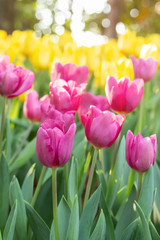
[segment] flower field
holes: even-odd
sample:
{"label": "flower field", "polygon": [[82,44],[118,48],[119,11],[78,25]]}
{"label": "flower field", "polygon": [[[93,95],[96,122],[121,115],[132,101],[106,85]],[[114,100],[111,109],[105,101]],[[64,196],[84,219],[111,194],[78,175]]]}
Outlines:
{"label": "flower field", "polygon": [[46,35],[40,38],[36,37],[33,31],[15,31],[10,35],[0,29],[0,109],[1,113],[0,124],[0,239],[7,240],[100,240],[160,240],[160,138],[160,110],[159,106],[160,98],[160,34],[153,34],[145,37],[139,36],[134,32],[128,31],[116,40],[109,39],[105,44],[91,47],[77,46],[70,33],[66,32],[57,38],[52,35]]}

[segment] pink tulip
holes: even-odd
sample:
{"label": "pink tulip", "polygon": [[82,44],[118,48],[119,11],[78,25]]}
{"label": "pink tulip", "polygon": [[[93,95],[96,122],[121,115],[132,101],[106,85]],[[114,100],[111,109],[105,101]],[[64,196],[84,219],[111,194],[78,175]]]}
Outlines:
{"label": "pink tulip", "polygon": [[66,81],[72,80],[76,82],[78,85],[82,83],[87,83],[88,75],[89,75],[89,71],[87,66],[79,66],[79,67],[75,64],[67,64],[63,65],[60,63],[55,63],[53,66],[51,76],[51,81],[53,82],[59,79],[62,79]]}
{"label": "pink tulip", "polygon": [[6,65],[9,64],[9,56],[7,55],[0,55],[0,74],[1,72],[6,70]]}
{"label": "pink tulip", "polygon": [[134,81],[130,81],[130,79],[128,78],[121,78],[120,80],[116,80],[114,77],[110,76],[107,79],[105,88],[106,96],[110,105],[110,108],[116,112],[121,113],[127,113],[131,112],[137,107],[141,100],[144,90],[144,83],[143,79],[135,79]]}
{"label": "pink tulip", "polygon": [[58,120],[48,119],[41,123],[41,124],[37,133],[36,148],[37,157],[42,164],[49,168],[61,166],[65,164],[69,159],[71,155],[72,151],[73,141],[76,129],[76,124],[74,123],[69,124],[65,122],[65,118],[64,120]]}
{"label": "pink tulip", "polygon": [[102,111],[98,108],[95,106],[91,106],[89,111],[86,115],[82,115],[82,117],[85,129],[85,133],[88,141],[93,145],[98,148],[107,148],[111,146],[114,142],[118,136],[121,130],[125,117],[121,115],[116,115],[113,113],[109,111]]}
{"label": "pink tulip", "polygon": [[157,148],[157,140],[156,135],[153,135],[149,137],[143,138],[141,134],[139,132],[136,137],[133,134],[130,130],[128,130],[126,138],[126,159],[130,167],[135,170],[139,172],[143,172],[147,171],[151,164],[154,165],[155,160],[156,156]]}
{"label": "pink tulip", "polygon": [[12,98],[17,96],[31,88],[33,83],[34,77],[34,73],[31,71],[27,69],[23,69],[23,68],[19,66],[15,66],[14,64],[7,64],[4,69],[0,67],[0,95],[5,96],[7,96],[7,98]]}
{"label": "pink tulip", "polygon": [[154,61],[154,59],[152,58],[145,59],[147,60],[141,58],[137,59],[132,55],[131,58],[133,65],[135,78],[141,78],[146,82],[150,81],[154,76],[156,72],[158,61]]}
{"label": "pink tulip", "polygon": [[26,118],[30,119],[32,121],[41,121],[41,111],[40,107],[42,99],[38,100],[39,94],[34,90],[31,91],[29,91],[25,99],[25,101],[23,107],[23,112]]}
{"label": "pink tulip", "polygon": [[56,120],[65,121],[66,125],[66,126],[70,125],[70,124],[75,122],[74,118],[75,112],[76,111],[68,111],[65,113],[64,114],[57,110],[56,110],[54,105],[50,104],[50,100],[48,95],[44,96],[41,102],[41,120],[42,122],[46,120],[47,119],[51,119]]}
{"label": "pink tulip", "polygon": [[53,104],[57,110],[58,110],[64,113],[64,112],[71,111],[77,111],[79,106],[80,100],[85,90],[86,86],[85,82],[84,84],[77,85],[75,81],[69,80],[67,83],[65,80],[59,79],[60,80],[56,80],[53,84],[53,82],[50,83],[50,88],[51,104]]}
{"label": "pink tulip", "polygon": [[82,97],[80,103],[79,109],[78,110],[78,114],[79,118],[83,125],[84,125],[82,121],[82,120],[81,116],[87,114],[87,112],[88,112],[91,105],[93,105],[97,107],[101,110],[103,111],[108,110],[109,110],[110,107],[108,101],[106,97],[102,96],[101,95],[97,96],[94,95],[89,92],[86,92]]}

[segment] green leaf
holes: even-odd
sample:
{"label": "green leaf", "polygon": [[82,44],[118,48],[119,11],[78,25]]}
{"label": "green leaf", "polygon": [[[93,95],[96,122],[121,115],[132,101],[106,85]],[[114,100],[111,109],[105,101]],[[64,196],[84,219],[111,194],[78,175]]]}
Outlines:
{"label": "green leaf", "polygon": [[[124,230],[120,239],[123,240],[145,240],[143,236],[143,230],[141,225],[140,218],[135,219],[132,223],[130,223],[128,227]],[[119,237],[116,239],[119,240]]]}
{"label": "green leaf", "polygon": [[68,201],[71,207],[72,207],[75,197],[76,193],[77,195],[78,189],[78,183],[77,168],[76,160],[75,160],[73,156],[72,161],[72,162],[69,175],[68,186]]}
{"label": "green leaf", "polygon": [[21,240],[25,239],[27,232],[27,219],[26,214],[25,207],[23,199],[23,196],[18,182],[15,176],[14,176],[11,183],[10,184],[10,199],[11,205],[13,205],[16,199],[17,201],[17,212],[16,229],[16,233],[17,239]]}
{"label": "green leaf", "polygon": [[3,153],[1,158],[0,165],[0,229],[4,226],[8,215],[9,205],[9,185],[10,179],[8,165],[5,157]]}
{"label": "green leaf", "polygon": [[145,217],[144,213],[139,204],[135,201],[136,206],[138,214],[139,214],[142,224],[144,235],[145,240],[152,240],[149,228],[148,223]]}
{"label": "green leaf", "polygon": [[8,217],[4,230],[3,236],[3,240],[12,240],[14,235],[15,229],[16,220],[17,214],[17,202],[16,200],[12,207],[11,211]]}
{"label": "green leaf", "polygon": [[95,228],[90,238],[90,240],[95,240],[99,239],[104,240],[105,238],[105,218],[103,212],[103,210],[101,210],[101,212]]}
{"label": "green leaf", "polygon": [[[60,240],[62,240],[66,239],[67,232],[70,216],[71,211],[70,210],[69,206],[66,200],[63,196],[58,206],[58,223],[60,231],[59,232],[60,236]],[[54,226],[53,223],[52,223],[50,235],[50,240],[54,240],[55,238],[54,230]],[[63,229],[63,231],[60,230]]]}
{"label": "green leaf", "polygon": [[78,198],[76,195],[72,209],[71,214],[69,221],[69,224],[67,234],[66,240],[78,240],[79,230],[79,211]]}
{"label": "green leaf", "polygon": [[153,172],[153,168],[151,165],[150,167],[146,173],[144,179],[140,193],[139,200],[138,198],[138,203],[142,209],[144,213],[147,220],[148,220],[151,214],[153,205],[154,186]]}
{"label": "green leaf", "polygon": [[160,237],[155,227],[151,221],[150,219],[149,221],[149,228],[151,233],[152,239],[156,240],[160,240]]}
{"label": "green leaf", "polygon": [[106,222],[106,236],[107,240],[115,240],[115,235],[113,223],[109,212],[107,206],[106,201],[105,203],[105,198],[103,194],[103,193],[102,191],[101,198],[101,202],[100,200],[101,207],[103,210]]}
{"label": "green leaf", "polygon": [[39,239],[44,240],[49,240],[50,232],[49,228],[48,227],[41,217],[39,215],[30,204],[25,201],[25,203],[26,211],[30,226],[34,234],[36,239],[39,240]]}
{"label": "green leaf", "polygon": [[36,136],[32,141],[28,143],[26,147],[21,151],[19,155],[16,159],[14,163],[10,166],[10,172],[14,171],[19,168],[21,167],[28,162],[35,153],[36,141]]}
{"label": "green leaf", "polygon": [[7,125],[6,130],[7,134],[6,141],[6,155],[7,159],[10,159],[11,155],[11,138],[12,138],[10,126],[10,120],[11,119],[7,118]]}
{"label": "green leaf", "polygon": [[123,208],[122,209],[118,214],[118,218],[116,215],[116,217],[118,221],[118,223],[117,223],[115,231],[116,239],[119,239],[120,236],[123,231],[135,218],[135,213],[133,209],[133,204],[136,197],[136,192],[135,187],[133,187],[128,200],[127,202],[124,202],[124,206],[122,205]]}
{"label": "green leaf", "polygon": [[112,207],[117,194],[118,189],[120,185],[120,182],[123,176],[123,169],[126,163],[125,156],[125,138],[123,137],[121,141],[117,155],[116,162],[113,170],[110,174],[108,184],[106,197],[107,201],[107,205],[110,210]]}
{"label": "green leaf", "polygon": [[35,169],[35,164],[33,164],[29,170],[24,180],[22,187],[22,192],[24,200],[25,200],[30,203],[31,203],[31,202],[33,195],[34,180],[35,172],[34,167]]}
{"label": "green leaf", "polygon": [[98,206],[101,192],[101,188],[99,185],[99,187],[92,195],[88,201],[82,213],[80,220],[79,236],[79,240],[88,240],[90,235],[92,224],[97,211]]}
{"label": "green leaf", "polygon": [[100,165],[100,162],[98,161],[97,160],[96,165],[97,169],[96,172],[98,176],[99,182],[100,183],[102,187],[102,191],[105,196],[106,194],[107,186],[107,182],[102,169]]}

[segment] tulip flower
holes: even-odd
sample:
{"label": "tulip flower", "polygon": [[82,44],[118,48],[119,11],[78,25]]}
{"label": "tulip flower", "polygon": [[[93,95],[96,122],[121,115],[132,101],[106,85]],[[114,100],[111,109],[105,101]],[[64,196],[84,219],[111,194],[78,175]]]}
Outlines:
{"label": "tulip flower", "polygon": [[158,61],[154,61],[154,59],[153,58],[143,59],[142,58],[138,59],[136,59],[132,54],[131,58],[133,65],[135,78],[141,78],[146,82],[150,81],[154,76],[156,72]]}
{"label": "tulip flower", "polygon": [[84,93],[86,87],[86,83],[85,83],[78,85],[77,85],[75,81],[69,80],[68,82],[64,80],[60,79],[53,82],[51,82],[50,85],[50,90],[51,104],[53,104],[57,110],[58,110],[64,113],[64,112],[69,111],[77,111],[79,106],[80,100],[82,96]]}
{"label": "tulip flower", "polygon": [[9,62],[9,56],[7,55],[1,55],[0,53],[0,73],[3,69],[3,71],[6,70],[6,66]]}
{"label": "tulip flower", "polygon": [[12,98],[17,96],[31,88],[33,83],[34,77],[34,73],[31,71],[27,69],[23,69],[23,68],[19,66],[15,66],[14,64],[8,64],[4,67],[6,68],[1,68],[1,62],[0,64],[0,95],[5,96],[8,98]]}
{"label": "tulip flower", "polygon": [[128,78],[121,78],[120,80],[116,80],[114,77],[110,76],[107,79],[105,88],[106,96],[110,105],[110,108],[116,112],[121,113],[129,113],[133,111],[138,105],[140,102],[143,95],[144,89],[144,83],[143,79],[135,79],[134,81],[130,81],[130,79]]}
{"label": "tulip flower", "polygon": [[68,162],[72,152],[73,141],[76,129],[76,124],[72,122],[69,125],[69,122],[65,122],[65,118],[64,120],[56,119],[54,120],[52,119],[48,119],[41,123],[41,124],[37,133],[36,148],[37,157],[42,164],[49,168],[61,166]]}
{"label": "tulip flower", "polygon": [[149,137],[143,138],[143,137],[139,132],[136,137],[133,134],[130,130],[128,130],[126,138],[126,159],[130,167],[135,170],[139,172],[143,172],[147,171],[150,166],[150,165],[154,165],[155,160],[156,156],[157,148],[157,140],[156,135],[152,135]]}
{"label": "tulip flower", "polygon": [[125,117],[122,115],[116,115],[113,113],[109,111],[102,111],[98,108],[95,106],[91,106],[89,111],[86,115],[82,115],[82,120],[84,124],[85,132],[87,139],[91,144],[97,148],[107,148],[111,146],[114,142],[118,136],[121,130]]}
{"label": "tulip flower", "polygon": [[82,121],[81,115],[86,115],[89,110],[90,106],[93,105],[97,107],[101,110],[103,111],[108,110],[109,110],[110,107],[108,101],[106,97],[102,96],[101,95],[97,96],[94,95],[89,92],[86,92],[82,97],[80,103],[79,109],[78,110],[78,114],[79,118],[83,125],[84,125]]}
{"label": "tulip flower", "polygon": [[62,79],[66,81],[72,80],[76,82],[77,84],[86,83],[87,83],[88,75],[89,75],[89,71],[87,66],[79,66],[79,67],[75,64],[67,64],[63,65],[59,63],[55,63],[53,66],[51,76],[51,81],[53,82],[59,79]]}
{"label": "tulip flower", "polygon": [[34,90],[28,92],[26,97],[25,100],[23,107],[23,110],[24,116],[32,121],[41,121],[41,111],[40,106],[42,99],[38,100],[39,94]]}

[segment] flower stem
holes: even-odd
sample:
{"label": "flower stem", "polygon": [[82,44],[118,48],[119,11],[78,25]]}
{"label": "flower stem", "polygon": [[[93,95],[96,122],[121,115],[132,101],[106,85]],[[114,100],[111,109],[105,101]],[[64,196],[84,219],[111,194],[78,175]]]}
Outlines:
{"label": "flower stem", "polygon": [[94,171],[97,158],[98,151],[99,150],[95,148],[94,153],[93,159],[91,165],[89,177],[87,184],[85,195],[84,200],[84,208],[88,200],[90,192],[92,182]]}
{"label": "flower stem", "polygon": [[139,112],[140,110],[139,115],[138,127],[138,131],[140,134],[142,130],[142,126],[143,114],[143,96],[140,103],[140,107]]}
{"label": "flower stem", "polygon": [[113,154],[111,166],[111,170],[113,170],[116,160],[116,156],[117,156],[118,149],[120,138],[120,133],[116,140],[114,146]]}
{"label": "flower stem", "polygon": [[56,174],[57,168],[54,168],[53,166],[52,171],[52,193],[53,209],[54,225],[55,234],[55,238],[56,240],[60,240],[59,234],[58,219],[57,203],[57,183]]}
{"label": "flower stem", "polygon": [[128,197],[130,193],[133,186],[136,174],[136,171],[135,171],[131,169],[130,168],[130,172],[128,182]]}
{"label": "flower stem", "polygon": [[68,164],[67,162],[64,166],[64,175],[65,179],[66,193],[66,198],[68,195]]}
{"label": "flower stem", "polygon": [[45,175],[47,168],[44,166],[43,166],[39,179],[35,192],[31,202],[32,207],[34,207],[37,197],[39,193],[40,188]]}
{"label": "flower stem", "polygon": [[99,158],[101,166],[104,176],[105,176],[104,166],[103,157],[103,152],[102,151],[104,150],[100,149],[99,150]]}
{"label": "flower stem", "polygon": [[4,130],[5,116],[5,112],[6,98],[5,97],[1,98],[3,99],[2,102],[2,108],[1,121],[1,125],[0,140],[0,157],[1,159],[2,149],[2,143]]}
{"label": "flower stem", "polygon": [[9,166],[13,163],[15,159],[23,147],[31,131],[33,127],[33,123],[31,124],[30,124],[26,132],[24,137],[21,142],[19,146],[13,155],[9,163]]}
{"label": "flower stem", "polygon": [[142,183],[142,181],[143,173],[139,173],[138,178],[138,184],[137,195],[137,199],[136,200],[138,201],[141,189]]}

